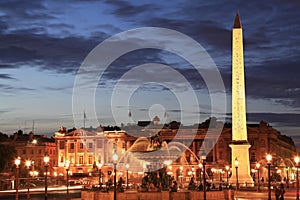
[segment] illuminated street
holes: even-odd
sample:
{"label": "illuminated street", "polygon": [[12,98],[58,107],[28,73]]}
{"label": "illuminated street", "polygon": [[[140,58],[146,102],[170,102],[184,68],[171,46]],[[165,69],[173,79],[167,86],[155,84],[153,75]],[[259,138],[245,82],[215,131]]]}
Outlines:
{"label": "illuminated street", "polygon": [[[51,200],[60,199],[64,199],[66,196],[66,187],[53,187],[48,188],[48,199]],[[44,193],[45,189],[43,188],[33,188],[35,189],[30,189],[31,194],[30,199],[33,200],[39,200],[44,198]],[[14,200],[16,199],[15,190],[6,190],[4,191],[0,191],[0,199],[7,200]],[[75,200],[80,199],[81,195],[81,186],[71,186],[70,189],[70,194],[71,198]],[[26,194],[27,190],[25,189],[21,189],[23,190],[19,190],[19,200],[26,199]]]}

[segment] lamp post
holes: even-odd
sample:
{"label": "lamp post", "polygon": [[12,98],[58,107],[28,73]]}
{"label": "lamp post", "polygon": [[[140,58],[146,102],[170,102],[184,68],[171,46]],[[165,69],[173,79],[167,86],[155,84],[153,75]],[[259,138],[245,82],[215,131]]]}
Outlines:
{"label": "lamp post", "polygon": [[226,176],[227,188],[229,184],[229,172],[230,168],[227,164],[225,167],[226,171]]}
{"label": "lamp post", "polygon": [[103,164],[100,162],[101,163],[97,162],[98,171],[99,175],[99,187],[102,188],[102,168]]}
{"label": "lamp post", "polygon": [[204,190],[203,195],[203,199],[206,200],[206,176],[205,172],[206,172],[205,168],[206,162],[206,157],[205,152],[203,152],[201,158],[203,166],[203,183],[204,181],[203,186],[203,192]]}
{"label": "lamp post", "polygon": [[257,190],[259,193],[260,189],[260,164],[258,163],[256,163],[257,175],[257,180],[258,186]]}
{"label": "lamp post", "polygon": [[199,179],[201,185],[202,180],[202,176],[201,176],[203,165],[202,163],[199,163],[198,167],[199,165]]}
{"label": "lamp post", "polygon": [[216,171],[216,169],[214,168],[211,169],[212,175],[212,184],[215,184],[213,183],[214,181],[214,174]]}
{"label": "lamp post", "polygon": [[28,159],[25,163],[25,164],[27,168],[27,200],[30,200],[30,178],[29,180],[30,176],[29,178],[30,172],[31,161],[29,160]]}
{"label": "lamp post", "polygon": [[67,195],[66,199],[70,199],[69,192],[69,173],[70,161],[68,160],[67,159],[65,164],[66,170],[66,180],[67,178],[66,182],[67,190]]}
{"label": "lamp post", "polygon": [[271,164],[272,156],[271,154],[267,154],[266,158],[268,167],[268,200],[271,200],[271,182],[270,177],[271,179],[270,172],[270,168]]}
{"label": "lamp post", "polygon": [[183,185],[183,166],[181,166],[179,167],[180,171],[181,183],[181,187],[184,188]]}
{"label": "lamp post", "polygon": [[222,182],[222,173],[223,173],[222,169],[219,169],[219,177],[220,185]]}
{"label": "lamp post", "polygon": [[296,156],[294,159],[294,160],[296,164],[296,171],[297,169],[296,176],[296,185],[297,189],[296,196],[296,200],[299,200],[299,174],[298,169],[299,165],[298,167],[300,159],[299,156]]}
{"label": "lamp post", "polygon": [[114,170],[114,200],[118,199],[116,197],[116,188],[117,190],[116,185],[116,180],[117,172],[116,167],[118,159],[118,154],[117,156],[116,151],[113,156],[113,160]]}
{"label": "lamp post", "polygon": [[286,183],[288,189],[289,187],[289,167],[286,167],[286,172],[287,176]]}
{"label": "lamp post", "polygon": [[238,175],[238,166],[239,162],[237,158],[238,157],[236,157],[234,162],[236,171],[236,190],[240,189],[239,188]]}
{"label": "lamp post", "polygon": [[16,170],[16,181],[15,185],[16,183],[15,189],[16,187],[16,200],[18,200],[18,192],[19,178],[19,166],[21,162],[20,156],[19,158],[18,156],[15,160]]}
{"label": "lamp post", "polygon": [[126,169],[126,189],[129,189],[129,183],[128,174],[129,164],[128,163],[125,165]]}
{"label": "lamp post", "polygon": [[47,200],[48,195],[47,192],[48,185],[47,184],[47,177],[48,171],[49,161],[50,159],[47,153],[46,153],[44,157],[45,169],[45,200]]}

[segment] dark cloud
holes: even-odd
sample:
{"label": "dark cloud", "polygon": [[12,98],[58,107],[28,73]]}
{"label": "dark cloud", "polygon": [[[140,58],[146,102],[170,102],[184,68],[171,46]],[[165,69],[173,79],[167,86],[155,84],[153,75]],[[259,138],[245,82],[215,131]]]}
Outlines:
{"label": "dark cloud", "polygon": [[72,88],[73,86],[74,85],[70,86],[66,86],[54,87],[45,87],[46,90],[53,91],[64,91]]}
{"label": "dark cloud", "polygon": [[6,64],[0,64],[0,69],[13,69],[18,68],[14,65]]}
{"label": "dark cloud", "polygon": [[97,42],[87,39],[79,37],[55,38],[48,35],[34,35],[29,33],[23,32],[23,34],[18,34],[0,35],[0,60],[6,64],[2,66],[10,66],[8,65],[16,66],[25,65],[33,67],[38,67],[44,70],[48,70],[55,71],[59,73],[74,73],[78,68],[85,57],[91,49],[95,46]]}
{"label": "dark cloud", "polygon": [[258,122],[262,120],[267,122],[271,125],[274,124],[272,125],[277,124],[275,125],[279,127],[282,126],[299,126],[299,124],[300,114],[296,113],[247,113],[247,121],[252,122]]}
{"label": "dark cloud", "polygon": [[33,91],[36,90],[31,88],[25,87],[17,87],[5,84],[0,84],[0,90],[2,91],[9,92],[13,93],[17,91]]}
{"label": "dark cloud", "polygon": [[124,1],[120,0],[116,0],[114,1],[104,1],[108,4],[113,6],[115,8],[111,9],[114,10],[110,13],[112,14],[119,17],[123,18],[136,17],[140,14],[150,13],[153,11],[157,11],[160,10],[160,7],[156,5],[149,3],[139,5],[135,5],[129,2]]}
{"label": "dark cloud", "polygon": [[12,77],[10,76],[12,75],[6,74],[0,74],[0,79],[15,79]]}
{"label": "dark cloud", "polygon": [[294,62],[286,60],[285,61],[274,59],[276,60],[263,62],[261,67],[248,68],[246,75],[247,92],[248,96],[257,99],[257,98],[268,99],[273,99],[279,102],[286,102],[283,104],[295,107],[300,107],[300,90],[299,79],[298,77],[300,73],[299,65],[300,61]]}

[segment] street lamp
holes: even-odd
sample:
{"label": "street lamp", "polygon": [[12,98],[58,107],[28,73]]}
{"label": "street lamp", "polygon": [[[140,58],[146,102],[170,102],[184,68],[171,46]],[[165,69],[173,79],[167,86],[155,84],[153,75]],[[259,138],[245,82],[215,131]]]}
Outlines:
{"label": "street lamp", "polygon": [[47,180],[48,168],[50,159],[47,153],[46,153],[44,157],[45,169],[45,200],[47,200],[47,194],[48,196],[47,192],[47,189],[48,185],[47,184]]}
{"label": "street lamp", "polygon": [[268,167],[268,200],[271,200],[271,181],[270,177],[271,179],[270,172],[270,168],[271,164],[272,156],[271,154],[267,154],[266,158]]}
{"label": "street lamp", "polygon": [[128,174],[129,164],[128,163],[125,165],[126,169],[126,189],[129,189],[129,183]]}
{"label": "street lamp", "polygon": [[239,162],[236,156],[234,163],[236,171],[236,190],[240,189],[239,188],[238,175],[238,166]]}
{"label": "street lamp", "polygon": [[296,182],[297,187],[296,200],[299,200],[299,174],[298,169],[299,165],[298,167],[300,159],[299,156],[296,156],[294,159],[294,160],[296,164],[296,171],[297,169],[296,176],[296,180],[297,184]]}
{"label": "street lamp", "polygon": [[228,188],[229,182],[229,172],[230,168],[227,164],[225,167],[226,171],[226,176],[227,186]]}
{"label": "street lamp", "polygon": [[66,176],[67,180],[66,181],[67,191],[67,195],[66,199],[70,199],[69,192],[69,175],[70,161],[68,160],[67,159],[65,163],[66,171]]}
{"label": "street lamp", "polygon": [[260,163],[256,163],[257,175],[258,188],[257,189],[258,193],[260,190]]}
{"label": "street lamp", "polygon": [[219,169],[219,177],[220,185],[222,182],[222,176],[223,172],[222,169]]}
{"label": "street lamp", "polygon": [[216,171],[216,169],[214,168],[211,169],[212,175],[212,185],[214,181],[214,174]]}
{"label": "street lamp", "polygon": [[114,152],[113,158],[114,172],[114,200],[116,200],[116,188],[117,190],[116,185],[116,180],[117,172],[116,167],[118,159],[118,155],[115,153]]}
{"label": "street lamp", "polygon": [[206,173],[205,175],[206,171],[205,169],[206,161],[206,156],[204,150],[201,157],[201,158],[203,166],[203,183],[204,181],[203,188],[203,192],[204,190],[203,195],[203,199],[206,200]]}
{"label": "street lamp", "polygon": [[25,163],[25,164],[27,168],[27,200],[30,200],[30,178],[29,180],[30,176],[29,178],[30,172],[31,161],[29,160],[28,159]]}
{"label": "street lamp", "polygon": [[102,168],[103,164],[100,162],[101,163],[97,162],[98,171],[99,175],[99,187],[102,188]]}
{"label": "street lamp", "polygon": [[289,188],[289,167],[286,167],[286,172],[287,176],[286,181],[287,188]]}
{"label": "street lamp", "polygon": [[18,192],[19,178],[19,166],[21,162],[20,156],[19,158],[18,156],[15,160],[16,170],[16,187],[15,185],[16,191],[16,200],[18,200]]}
{"label": "street lamp", "polygon": [[181,183],[181,187],[184,188],[183,185],[183,166],[180,166],[179,169],[180,169]]}
{"label": "street lamp", "polygon": [[198,167],[199,165],[199,179],[201,185],[202,179],[201,174],[202,172],[203,164],[201,163],[199,163]]}

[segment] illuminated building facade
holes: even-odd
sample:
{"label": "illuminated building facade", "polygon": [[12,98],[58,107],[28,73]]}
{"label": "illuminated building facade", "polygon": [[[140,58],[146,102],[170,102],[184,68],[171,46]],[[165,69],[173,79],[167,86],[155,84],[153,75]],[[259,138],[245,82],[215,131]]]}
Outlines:
{"label": "illuminated building facade", "polygon": [[[97,163],[101,163],[104,182],[108,179],[113,167],[112,158],[114,143],[118,146],[118,151],[119,158],[132,146],[137,139],[137,136],[146,137],[150,134],[146,131],[138,132],[136,127],[123,127],[127,131],[119,130],[103,131],[101,128],[88,130],[80,129],[74,130],[70,132],[59,131],[54,136],[57,146],[57,157],[55,170],[60,173],[65,175],[65,164],[66,160],[70,160],[70,170],[72,173],[93,176],[93,172],[97,169]],[[226,179],[225,169],[226,165],[231,165],[231,149],[229,146],[232,140],[232,129],[231,124],[224,124],[223,130],[219,138],[215,138],[206,134],[208,128],[209,120],[197,126],[180,126],[180,123],[172,122],[164,126],[160,131],[160,138],[168,143],[173,140],[179,128],[188,135],[190,131],[198,130],[193,142],[189,144],[185,137],[175,139],[176,141],[188,146],[191,151],[188,150],[169,166],[168,170],[170,175],[180,182],[187,183],[193,175],[199,181],[200,177],[199,170],[199,158],[201,155],[200,148],[205,138],[209,142],[215,144],[212,150],[207,155],[207,175],[215,181],[221,181]],[[296,148],[291,138],[282,134],[265,122],[262,121],[258,124],[251,124],[247,125],[248,140],[251,145],[249,152],[250,169],[254,169],[256,162],[260,162],[262,166],[265,164],[265,156],[267,152],[272,152],[274,159],[274,165],[283,168],[290,166],[290,163],[283,161],[288,159],[292,160],[296,152]],[[124,167],[126,163],[121,162],[118,165],[121,176],[125,174]],[[266,178],[264,169],[262,167],[261,176]],[[215,121],[215,126],[223,126],[223,124]],[[136,175],[131,174],[132,181]],[[147,131],[152,131],[148,127]],[[283,179],[286,174],[282,174]]]}

